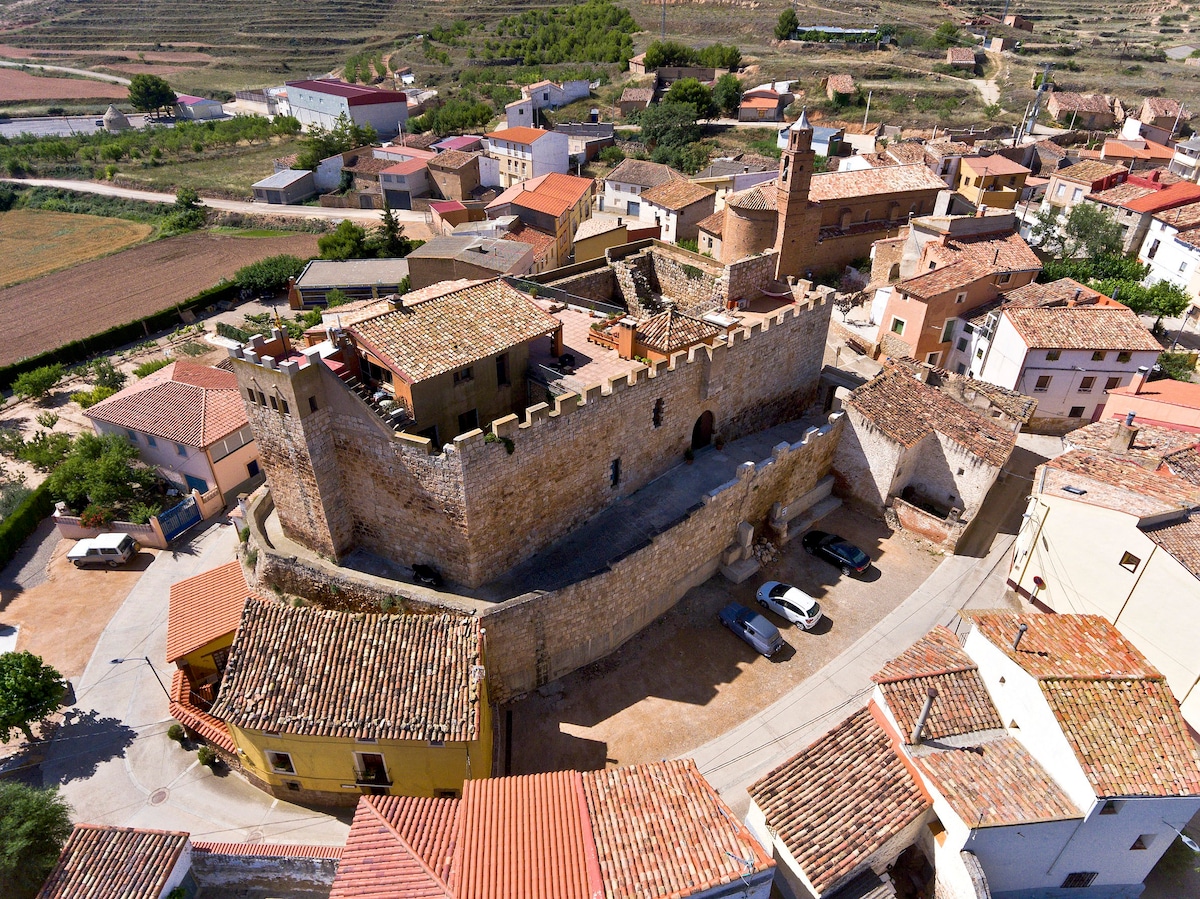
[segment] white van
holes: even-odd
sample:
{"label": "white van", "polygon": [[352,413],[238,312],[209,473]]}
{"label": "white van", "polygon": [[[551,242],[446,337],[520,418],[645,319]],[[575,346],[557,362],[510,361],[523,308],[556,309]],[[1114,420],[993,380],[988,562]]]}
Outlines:
{"label": "white van", "polygon": [[68,559],[77,567],[81,568],[89,566],[102,565],[115,568],[130,560],[141,547],[129,534],[119,533],[105,533],[93,538],[80,539],[68,554]]}

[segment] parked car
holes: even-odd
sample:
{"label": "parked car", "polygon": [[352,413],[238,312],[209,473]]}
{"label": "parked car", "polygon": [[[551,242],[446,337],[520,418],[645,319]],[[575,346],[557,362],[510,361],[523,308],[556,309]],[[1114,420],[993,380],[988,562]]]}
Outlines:
{"label": "parked car", "polygon": [[870,565],[870,558],[865,552],[837,535],[818,530],[812,530],[803,537],[802,545],[809,554],[814,554],[842,570],[842,574],[863,573]]}
{"label": "parked car", "polygon": [[68,553],[68,559],[78,568],[103,565],[116,568],[130,560],[141,548],[128,533],[105,533],[92,538],[80,539]]}
{"label": "parked car", "polygon": [[737,603],[731,603],[720,610],[718,617],[723,624],[764,656],[771,657],[783,646],[783,640],[777,628],[761,614]]}
{"label": "parked car", "polygon": [[822,611],[816,600],[794,586],[776,581],[768,581],[757,590],[756,599],[759,604],[805,630],[811,629],[822,617]]}

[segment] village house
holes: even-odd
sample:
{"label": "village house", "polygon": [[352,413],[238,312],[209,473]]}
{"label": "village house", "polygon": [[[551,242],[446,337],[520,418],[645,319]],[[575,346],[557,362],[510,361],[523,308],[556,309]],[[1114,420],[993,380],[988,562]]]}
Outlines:
{"label": "village house", "polygon": [[311,79],[286,83],[287,99],[292,114],[306,129],[315,126],[331,130],[343,115],[356,126],[372,126],[381,138],[395,137],[404,127],[408,118],[407,98],[404,92],[350,84],[336,79]]}
{"label": "village house", "polygon": [[430,162],[422,159],[411,159],[385,167],[379,173],[379,182],[384,202],[390,209],[407,210],[412,209],[414,200],[429,197],[432,193]]}
{"label": "village house", "polygon": [[1003,293],[996,304],[963,314],[957,328],[962,332],[947,363],[955,370],[964,369],[972,377],[1037,398],[1037,415],[1030,427],[1040,431],[1061,433],[1102,415],[1106,392],[1130,384],[1140,368],[1153,365],[1162,349],[1137,316],[1127,307],[1069,278],[1046,284],[1033,284]]}
{"label": "village house", "polygon": [[1046,107],[1049,116],[1066,127],[1100,131],[1110,130],[1125,119],[1124,109],[1119,99],[1105,94],[1084,94],[1069,92],[1051,91]]}
{"label": "village house", "polygon": [[1150,266],[1146,277],[1150,283],[1168,281],[1195,297],[1194,283],[1200,280],[1200,199],[1152,214],[1138,253],[1138,261]]}
{"label": "village house", "polygon": [[743,94],[738,110],[737,121],[748,122],[775,122],[782,121],[784,111],[788,104],[787,95],[768,89],[754,89]]}
{"label": "village house", "polygon": [[994,417],[969,406],[926,383],[929,369],[894,365],[852,392],[842,404],[847,419],[833,466],[848,496],[878,517],[890,510],[888,519],[937,543],[953,547],[967,524],[972,521],[1015,447],[1020,421],[1010,423],[997,409]]}
{"label": "village house", "polygon": [[1137,120],[1143,124],[1164,131],[1167,139],[1174,136],[1180,122],[1188,120],[1181,105],[1176,99],[1165,97],[1147,97],[1143,101],[1136,116]]}
{"label": "village house", "polygon": [[878,325],[877,338],[884,350],[892,356],[908,356],[931,365],[951,368],[950,353],[957,335],[959,316],[994,300],[1000,292],[1029,284],[1042,269],[1039,258],[1014,230],[1016,220],[1012,213],[969,216],[926,216],[912,219],[906,240],[885,241],[875,246],[871,272],[874,282],[887,285],[877,288],[871,304],[871,320]]}
{"label": "village house", "polygon": [[[439,199],[460,200],[474,200],[484,189],[484,183],[498,181],[498,167],[494,167],[494,160],[480,152],[450,149],[441,152],[428,163],[429,177],[434,183]],[[489,175],[488,163],[492,163],[495,170]]]}
{"label": "village house", "polygon": [[531,271],[534,265],[534,249],[531,245],[496,237],[457,234],[433,237],[407,256],[410,285],[413,290],[429,287],[445,281],[457,279],[487,279],[509,274],[522,275]]}
{"label": "village house", "polygon": [[1009,586],[1048,611],[1103,615],[1161,671],[1192,729],[1200,725],[1200,664],[1194,651],[1198,636],[1196,613],[1200,602],[1200,434],[1142,425],[1128,418],[1098,422],[1065,436],[1069,451],[1042,464],[1035,473],[1033,492],[1015,544],[1008,576]]}
{"label": "village house", "polygon": [[553,242],[550,253],[545,259],[543,268],[556,268],[567,264],[572,252],[574,235],[580,224],[591,216],[595,183],[594,179],[565,174],[552,173],[537,181],[520,182],[488,204],[486,211],[489,218],[516,214],[525,225],[551,237]]}
{"label": "village house", "polygon": [[1124,419],[1129,412],[1134,412],[1139,421],[1149,425],[1168,427],[1200,434],[1200,385],[1166,378],[1148,382],[1149,370],[1140,368],[1129,383],[1106,391],[1107,397],[1100,419]]}
{"label": "village house", "polygon": [[972,215],[979,207],[1014,209],[1024,190],[1026,179],[1030,173],[1029,169],[998,154],[987,156],[964,156],[959,159],[959,174],[955,192],[967,205],[965,212]]}
{"label": "village house", "polygon": [[[292,606],[250,598],[245,603],[212,714],[228,726],[245,776],[255,785],[285,800],[325,804],[353,804],[359,795],[459,796],[465,780],[490,777],[492,733],[482,635],[476,619],[448,614],[425,615],[353,614]],[[362,646],[376,647],[372,654],[359,651]]]}
{"label": "village house", "polygon": [[1102,145],[1098,158],[1102,161],[1123,166],[1131,172],[1145,172],[1170,163],[1174,154],[1172,149],[1160,143],[1140,138],[1122,138],[1116,139],[1106,139]]}
{"label": "village house", "polygon": [[975,52],[973,48],[967,47],[952,47],[947,50],[945,64],[952,68],[973,71],[976,64]]}
{"label": "village house", "polygon": [[939,626],[879,670],[869,705],[751,786],[748,825],[777,861],[776,885],[786,897],[828,897],[853,884],[861,895],[886,895],[894,877],[943,895],[1029,896],[1067,894],[1091,897],[1133,895],[1200,804],[1200,764],[1185,723],[1161,673],[1109,623],[1099,616],[961,612],[969,628],[962,640]]}
{"label": "village house", "polygon": [[186,493],[197,489],[202,495],[216,488],[225,504],[262,481],[258,449],[248,421],[235,377],[231,372],[180,360],[158,370],[84,411],[98,434],[122,436],[136,446],[142,461],[158,470],[160,475]]}
{"label": "village house", "polygon": [[312,172],[308,170],[287,169],[260,180],[251,185],[255,201],[278,205],[298,204],[316,195],[317,191]]}
{"label": "village house", "polygon": [[1193,137],[1185,141],[1181,141],[1174,146],[1174,153],[1169,168],[1171,172],[1179,175],[1189,181],[1196,182],[1200,176],[1200,137]]}
{"label": "village house", "polygon": [[631,218],[640,216],[641,196],[646,190],[674,181],[687,181],[686,177],[669,166],[648,161],[625,158],[603,180],[603,190],[598,199],[599,210],[616,213],[627,213]]}
{"label": "village house", "polygon": [[222,104],[217,100],[184,94],[177,94],[175,108],[177,118],[198,121],[225,118],[226,116]]}
{"label": "village house", "polygon": [[690,181],[672,180],[646,190],[641,194],[640,219],[646,225],[654,224],[661,226],[661,239],[671,243],[696,240],[698,236],[697,223],[714,213],[716,191]]}
{"label": "village house", "polygon": [[329,899],[358,899],[369,892],[466,899],[487,894],[498,897],[541,896],[568,899],[635,895],[647,899],[742,897],[746,899],[768,899],[775,865],[700,774],[693,761],[670,760],[599,771],[565,771],[466,782],[460,799],[415,800],[364,796],[359,802]]}
{"label": "village house", "polygon": [[1134,175],[1127,181],[1109,189],[1085,195],[1085,201],[1098,206],[1108,214],[1120,225],[1122,232],[1122,252],[1135,254],[1141,247],[1155,214],[1184,205],[1200,202],[1200,185],[1188,182],[1165,184],[1159,179],[1151,181]]}
{"label": "village house", "polygon": [[527,179],[556,172],[566,174],[569,170],[569,140],[565,134],[531,127],[514,127],[484,135],[485,152],[498,162],[498,186],[503,189]]}
{"label": "village house", "polygon": [[557,109],[579,100],[589,97],[589,83],[587,79],[576,79],[559,83],[548,80],[539,81],[521,88],[523,97],[531,101],[535,109]]}
{"label": "village house", "polygon": [[368,259],[339,261],[315,259],[308,262],[297,277],[290,281],[288,290],[289,308],[297,310],[327,305],[329,292],[339,290],[349,300],[378,298],[398,292],[402,281],[409,274],[407,259]]}
{"label": "village house", "polygon": [[617,104],[617,108],[621,117],[626,117],[633,113],[647,109],[654,100],[655,91],[654,87],[625,87]]}
{"label": "village house", "polygon": [[1074,206],[1084,200],[1085,195],[1100,193],[1126,181],[1128,170],[1122,166],[1114,165],[1096,160],[1083,160],[1051,172],[1040,211],[1053,209],[1058,216],[1065,220]]}
{"label": "village house", "polygon": [[708,166],[691,177],[692,182],[715,191],[715,209],[721,209],[727,196],[758,184],[774,180],[777,176],[776,167],[733,158],[715,160]]}
{"label": "village house", "polygon": [[556,124],[554,131],[568,136],[568,151],[570,160],[573,164],[582,165],[596,158],[602,150],[615,145],[615,129],[613,124],[596,121],[598,117],[598,110],[592,110],[591,120],[587,122],[561,123]]}
{"label": "village house", "polygon": [[848,74],[842,73],[828,75],[821,80],[821,89],[825,91],[827,97],[830,102],[843,105],[853,101],[857,88],[854,78]]}
{"label": "village house", "polygon": [[579,226],[574,237],[574,258],[576,262],[583,262],[605,256],[607,250],[636,241],[660,238],[661,226],[639,227],[641,221],[634,219],[627,223],[622,216],[614,218],[589,218]]}

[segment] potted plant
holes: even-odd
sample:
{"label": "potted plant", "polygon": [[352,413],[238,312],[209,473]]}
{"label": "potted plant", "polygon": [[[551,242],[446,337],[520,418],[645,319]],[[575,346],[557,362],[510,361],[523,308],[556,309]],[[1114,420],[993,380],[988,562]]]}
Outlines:
{"label": "potted plant", "polygon": [[690,446],[685,450],[684,457],[687,464],[692,464],[694,461],[695,455],[694,451]]}

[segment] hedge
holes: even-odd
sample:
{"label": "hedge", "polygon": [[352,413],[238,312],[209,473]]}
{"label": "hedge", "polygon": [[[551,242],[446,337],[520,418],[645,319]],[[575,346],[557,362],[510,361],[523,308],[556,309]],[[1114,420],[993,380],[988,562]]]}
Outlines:
{"label": "hedge", "polygon": [[42,484],[27,496],[0,525],[0,567],[7,565],[27,538],[32,534],[42,520],[53,512],[54,504],[46,485]]}
{"label": "hedge", "polygon": [[234,283],[223,283],[207,289],[169,308],[134,321],[115,326],[92,336],[73,341],[50,351],[24,359],[0,369],[0,389],[8,389],[20,374],[42,366],[58,362],[69,365],[84,361],[96,355],[145,338],[154,332],[169,329],[181,323],[180,315],[183,311],[206,307],[220,301],[235,298],[239,295],[239,289]]}
{"label": "hedge", "polygon": [[223,322],[216,323],[216,333],[220,336],[237,341],[244,344],[250,341],[253,335],[247,331],[230,324]]}

